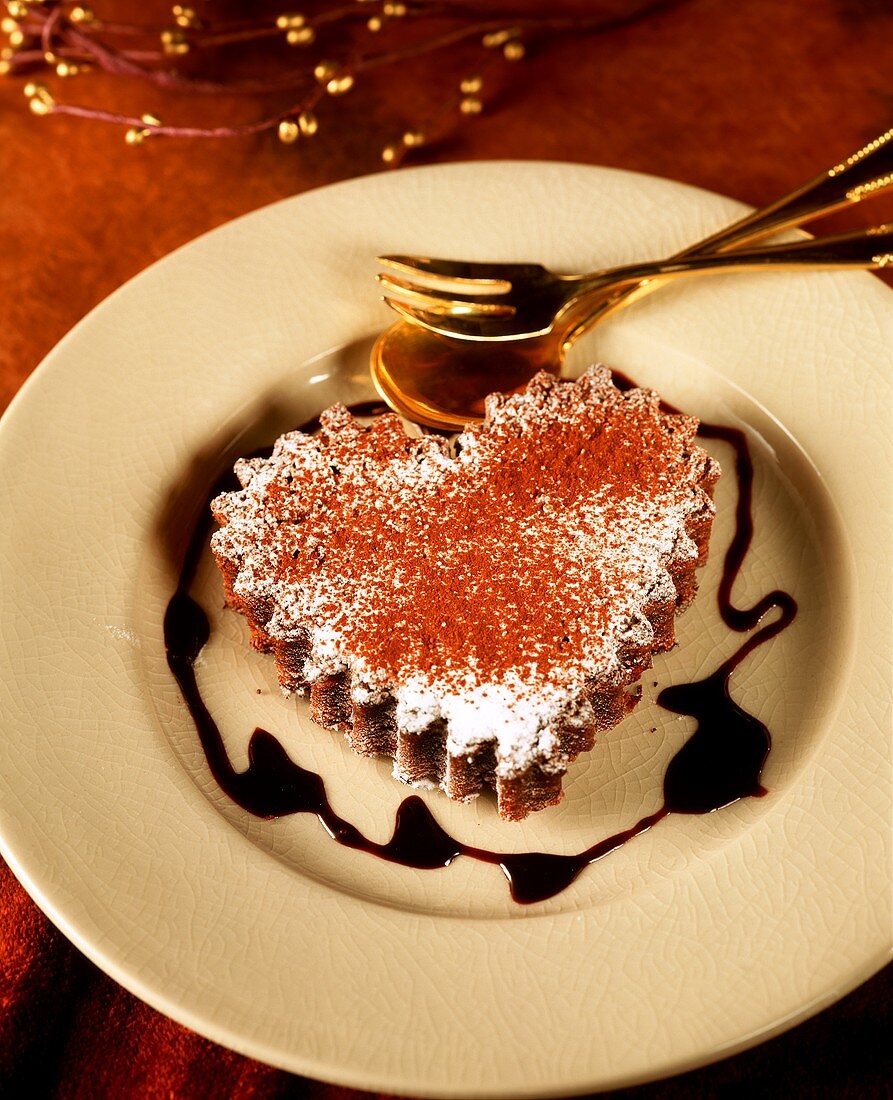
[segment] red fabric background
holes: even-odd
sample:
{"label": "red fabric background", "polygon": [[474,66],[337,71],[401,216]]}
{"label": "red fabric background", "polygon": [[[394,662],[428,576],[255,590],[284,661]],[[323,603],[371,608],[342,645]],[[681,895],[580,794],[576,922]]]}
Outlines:
{"label": "red fabric background", "polygon": [[[414,160],[550,157],[623,167],[673,177],[761,205],[893,124],[893,8],[888,0],[688,0],[672,10],[600,38],[558,44],[534,53],[489,111]],[[205,143],[151,141],[137,150],[125,146],[120,131],[67,119],[32,117],[21,98],[21,81],[0,80],[0,409],[6,404],[41,358],[80,317],[125,280],[175,247],[230,218],[279,198],[380,168],[379,151],[449,89],[430,79],[430,67],[408,65],[401,73],[376,76],[344,102],[324,107],[320,134],[310,143],[287,149],[270,137]],[[280,1073],[224,1050],[158,1015],[96,970],[42,916],[4,865],[0,864],[0,1094],[69,1097],[337,1097],[357,1094]],[[888,971],[796,1031],[717,1066],[623,1094],[631,1098],[694,1096],[889,1096],[888,1028],[891,980]],[[178,102],[149,89],[96,75],[65,88],[72,100],[109,102],[184,122],[199,111],[218,120],[246,107],[226,100]],[[893,202],[881,199],[827,222],[837,228],[893,221]],[[101,14],[145,19],[145,4],[96,0]],[[457,75],[475,66],[465,58]],[[581,0],[566,7],[593,9]]]}

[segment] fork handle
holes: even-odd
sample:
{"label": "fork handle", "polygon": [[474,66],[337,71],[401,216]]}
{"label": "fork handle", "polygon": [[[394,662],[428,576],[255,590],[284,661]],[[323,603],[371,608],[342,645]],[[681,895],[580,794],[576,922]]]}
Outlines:
{"label": "fork handle", "polygon": [[876,228],[838,235],[689,258],[672,258],[662,262],[627,265],[590,280],[586,292],[605,291],[646,282],[665,282],[680,277],[745,270],[836,269],[856,269],[875,268],[893,265],[893,226],[883,225]]}
{"label": "fork handle", "polygon": [[[893,129],[889,129],[846,158],[788,194],[673,255],[673,260],[719,253],[833,212],[868,197],[873,197],[893,188]],[[656,288],[656,283],[638,288],[633,283],[609,298],[602,295],[574,325],[564,338],[563,343],[568,346],[585,330],[622,305],[628,304]]]}
{"label": "fork handle", "polygon": [[893,127],[840,162],[788,194],[685,249],[679,256],[692,256],[728,250],[740,243],[753,241],[820,216],[824,216],[865,198],[880,194],[893,187]]}

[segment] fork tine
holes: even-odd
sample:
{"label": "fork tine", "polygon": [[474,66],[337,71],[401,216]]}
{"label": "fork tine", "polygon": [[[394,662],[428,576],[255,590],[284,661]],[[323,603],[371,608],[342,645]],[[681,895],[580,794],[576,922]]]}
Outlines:
{"label": "fork tine", "polygon": [[378,263],[385,267],[416,279],[423,278],[433,283],[466,284],[482,291],[507,293],[512,289],[510,280],[494,278],[487,274],[493,266],[488,264],[446,260],[417,256],[395,255],[384,255],[376,258]]}
{"label": "fork tine", "polygon": [[506,303],[483,301],[471,295],[446,292],[420,287],[386,274],[379,273],[376,278],[386,295],[404,299],[414,306],[439,312],[447,312],[465,315],[483,315],[505,317],[514,315],[516,308]]}
{"label": "fork tine", "polygon": [[492,324],[507,323],[510,319],[508,314],[495,310],[490,312],[474,309],[468,309],[461,305],[452,308],[448,303],[440,303],[420,296],[414,301],[382,294],[382,300],[393,309],[400,306],[421,316],[441,318],[441,324],[445,330],[463,318],[470,323],[485,327]]}
{"label": "fork tine", "polygon": [[491,322],[483,318],[462,317],[451,314],[425,310],[385,297],[386,304],[405,320],[448,338],[473,341],[482,340],[482,332],[486,327],[487,339],[496,342],[517,339],[517,334],[512,332],[490,331],[488,326],[499,322]]}
{"label": "fork tine", "polygon": [[383,301],[402,318],[414,325],[419,325],[436,333],[449,337],[453,336],[452,324],[455,319],[448,315],[420,309],[388,297],[384,297]]}
{"label": "fork tine", "polygon": [[[382,300],[396,313],[404,320],[416,325],[422,324],[421,317],[434,317],[434,314],[426,314],[422,311],[416,309],[398,301],[384,296]],[[433,331],[442,332],[441,328],[434,328]],[[424,322],[423,327],[430,328],[431,326]]]}

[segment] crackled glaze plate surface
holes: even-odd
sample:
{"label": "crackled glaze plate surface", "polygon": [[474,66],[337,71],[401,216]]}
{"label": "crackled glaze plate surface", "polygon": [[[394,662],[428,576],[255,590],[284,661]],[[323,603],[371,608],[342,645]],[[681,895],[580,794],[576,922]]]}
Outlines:
{"label": "crackled glaze plate surface", "polygon": [[[735,698],[770,726],[775,743],[763,776],[769,793],[703,817],[673,816],[588,869],[569,889],[540,905],[514,905],[498,868],[460,859],[447,869],[413,872],[334,845],[311,816],[262,821],[238,809],[214,784],[165,659],[160,626],[190,527],[219,468],[334,402],[373,397],[365,365],[373,336],[392,320],[374,292],[372,257],[381,251],[542,260],[559,269],[580,269],[668,254],[738,214],[735,202],[673,183],[621,172],[560,164],[494,163],[421,168],[348,182],[269,207],[210,234],[151,268],[88,316],[48,358],[10,408],[0,429],[0,646],[4,731],[0,752],[0,841],[3,853],[36,901],[84,952],[139,997],[218,1042],[293,1071],[356,1086],[432,1096],[542,1096],[626,1084],[685,1069],[759,1041],[825,1006],[883,965],[890,940],[889,821],[890,494],[893,295],[870,275],[815,274],[720,277],[652,298],[593,332],[575,352],[575,367],[599,357],[699,417],[745,428],[754,455],[756,536],[735,596],[748,604],[772,588],[789,588],[801,607],[794,625],[744,662],[731,681]],[[715,592],[736,495],[730,454],[709,444],[728,472],[719,485],[711,556],[695,606],[680,620],[678,649],[657,659],[637,711],[569,771],[565,802],[518,825],[500,823],[491,800],[453,806],[438,791],[421,794],[438,820],[462,841],[502,850],[577,851],[658,807],[664,766],[692,728],[654,703],[661,687],[708,674],[739,645],[716,614]],[[276,691],[273,661],[248,649],[243,620],[224,611],[217,574],[205,556],[194,585],[216,628],[197,674],[238,768],[255,725],[271,730],[299,763],[324,775],[334,808],[376,840],[386,840],[405,789],[392,780],[387,762],[363,760]]]}

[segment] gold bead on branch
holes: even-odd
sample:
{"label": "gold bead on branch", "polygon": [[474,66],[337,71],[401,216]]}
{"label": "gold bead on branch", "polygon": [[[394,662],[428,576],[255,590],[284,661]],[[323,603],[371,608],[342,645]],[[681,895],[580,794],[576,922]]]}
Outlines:
{"label": "gold bead on branch", "polygon": [[344,94],[351,90],[355,82],[353,75],[345,74],[330,80],[326,83],[326,90],[328,94],[335,96]]}
{"label": "gold bead on branch", "polygon": [[367,21],[367,29],[372,33],[377,33],[381,31],[384,25],[384,20],[379,16],[372,16]]}
{"label": "gold bead on branch", "polygon": [[394,2],[385,2],[382,9],[384,15],[389,17],[400,18],[406,16],[408,10],[406,4],[398,1]]}
{"label": "gold bead on branch", "polygon": [[318,83],[324,85],[337,76],[340,71],[340,67],[337,63],[330,61],[321,61],[314,67],[314,77]]}
{"label": "gold bead on branch", "polygon": [[172,11],[176,25],[181,28],[188,29],[200,29],[201,23],[194,9],[190,7],[177,4],[173,6]]}
{"label": "gold bead on branch", "polygon": [[465,95],[474,95],[480,92],[483,86],[483,78],[479,75],[471,75],[461,80],[460,85],[460,91]]}
{"label": "gold bead on branch", "polygon": [[316,33],[313,27],[307,26],[294,28],[287,31],[286,36],[287,43],[292,46],[304,46],[312,44],[315,41]]}
{"label": "gold bead on branch", "polygon": [[67,78],[75,76],[84,71],[84,67],[76,63],[64,60],[60,60],[55,67],[56,74],[62,78]]}
{"label": "gold bead on branch", "polygon": [[20,30],[17,29],[9,33],[8,38],[8,44],[15,49],[21,48],[26,43],[26,35]]}
{"label": "gold bead on branch", "polygon": [[142,144],[151,134],[153,130],[161,125],[161,120],[150,114],[142,114],[141,121],[146,125],[143,127],[132,127],[127,130],[125,134],[125,142],[131,146],[137,146]]}
{"label": "gold bead on branch", "polygon": [[506,60],[511,61],[518,61],[524,58],[526,51],[524,44],[519,40],[513,40],[506,43],[503,47],[503,55]]}
{"label": "gold bead on branch", "polygon": [[324,85],[328,94],[335,96],[348,92],[353,86],[355,81],[353,75],[344,72],[336,62],[330,61],[322,61],[315,66],[314,75],[318,83]]}
{"label": "gold bead on branch", "polygon": [[397,146],[393,145],[388,145],[382,150],[381,157],[382,161],[387,164],[391,164],[395,162],[397,158],[399,150]]}
{"label": "gold bead on branch", "polygon": [[483,36],[482,40],[482,44],[485,48],[492,49],[501,47],[511,40],[518,38],[520,31],[516,28],[510,28],[490,33]]}
{"label": "gold bead on branch", "polygon": [[19,24],[16,19],[6,16],[0,22],[0,31],[11,36],[20,30]]}
{"label": "gold bead on branch", "polygon": [[276,18],[276,27],[281,30],[299,29],[306,25],[306,18],[303,14],[293,13],[283,13]]}
{"label": "gold bead on branch", "polygon": [[304,110],[298,117],[298,125],[302,134],[308,137],[312,136],[316,134],[319,126],[318,121],[314,113],[309,110]]}
{"label": "gold bead on branch", "polygon": [[8,0],[6,5],[8,16],[15,20],[22,20],[27,16],[28,12],[27,5],[19,0]]}
{"label": "gold bead on branch", "polygon": [[460,101],[459,108],[462,114],[470,116],[480,114],[483,109],[483,104],[480,98],[473,96],[466,96]]}
{"label": "gold bead on branch", "polygon": [[426,138],[423,132],[419,130],[408,131],[403,134],[402,141],[403,145],[408,148],[416,148],[422,146],[425,142]]}
{"label": "gold bead on branch", "polygon": [[55,101],[44,86],[31,84],[25,86],[25,93],[29,98],[29,107],[33,114],[40,116],[45,116],[51,113],[55,105]]}
{"label": "gold bead on branch", "polygon": [[280,142],[287,145],[291,145],[298,141],[301,133],[300,127],[298,123],[292,119],[283,119],[278,126],[278,137]]}
{"label": "gold bead on branch", "polygon": [[34,114],[41,116],[50,114],[55,106],[55,102],[52,96],[44,85],[29,81],[23,88],[24,95],[29,101],[29,107]]}
{"label": "gold bead on branch", "polygon": [[190,49],[190,45],[185,35],[182,30],[166,30],[161,33],[160,37],[163,51],[166,55],[173,56],[178,56],[188,53]]}
{"label": "gold bead on branch", "polygon": [[92,9],[82,6],[77,6],[68,11],[68,19],[73,23],[87,25],[95,22],[95,16]]}
{"label": "gold bead on branch", "polygon": [[8,75],[12,72],[12,62],[7,58],[0,57],[0,77]]}

